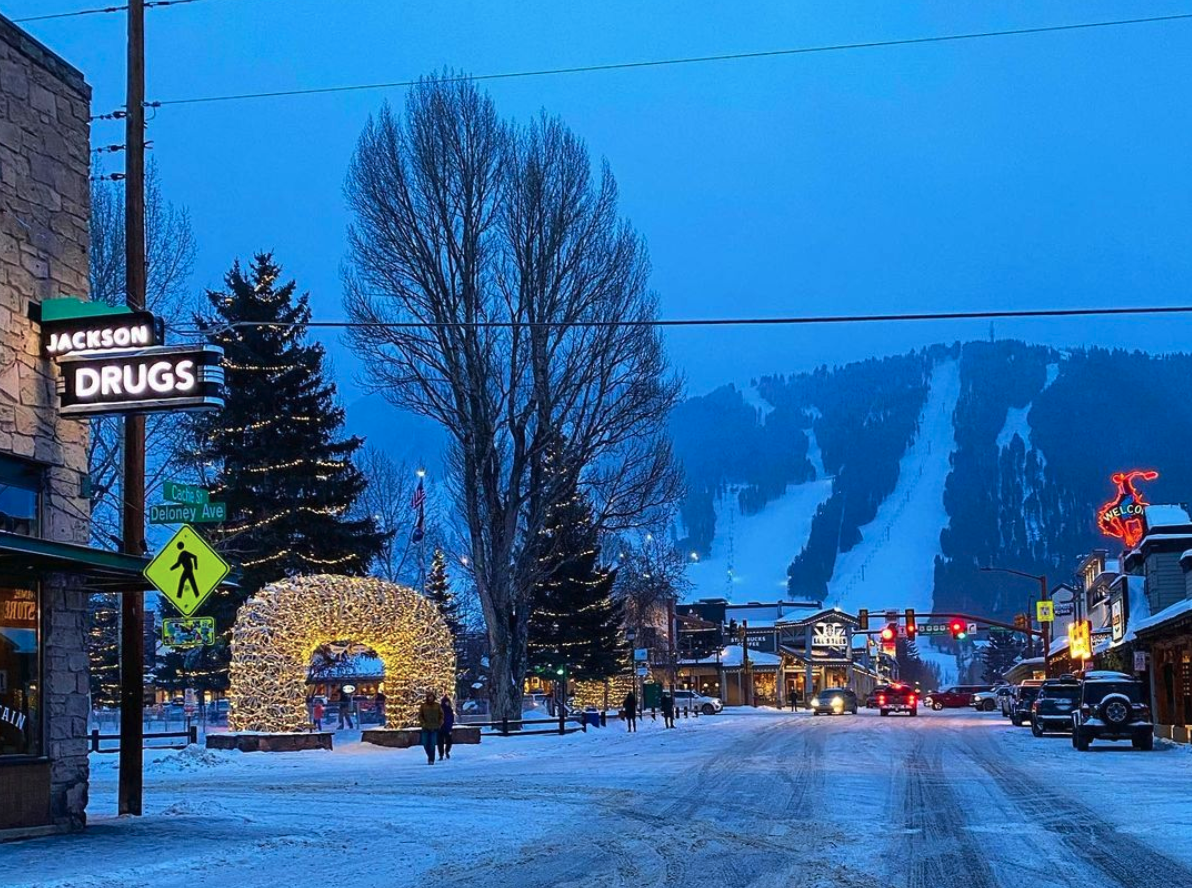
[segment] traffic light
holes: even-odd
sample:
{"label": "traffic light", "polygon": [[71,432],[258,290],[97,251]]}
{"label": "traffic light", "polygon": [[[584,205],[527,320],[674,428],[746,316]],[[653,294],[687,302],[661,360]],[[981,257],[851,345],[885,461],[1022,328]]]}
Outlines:
{"label": "traffic light", "polygon": [[953,638],[957,640],[962,640],[967,637],[965,623],[959,619],[955,619],[950,622],[950,631]]}
{"label": "traffic light", "polygon": [[869,625],[869,610],[863,608],[858,610],[858,629],[862,632],[868,631]]}
{"label": "traffic light", "polygon": [[895,654],[896,650],[896,646],[897,630],[896,625],[891,623],[886,625],[880,632],[880,639],[882,651],[891,656]]}
{"label": "traffic light", "polygon": [[915,618],[915,612],[911,607],[905,610],[905,620],[906,636],[908,640],[914,640],[917,633],[917,626]]}

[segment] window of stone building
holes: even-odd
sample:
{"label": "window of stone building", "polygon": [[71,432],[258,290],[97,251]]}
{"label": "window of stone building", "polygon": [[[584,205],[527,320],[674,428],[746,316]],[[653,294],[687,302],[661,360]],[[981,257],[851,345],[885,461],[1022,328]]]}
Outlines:
{"label": "window of stone building", "polygon": [[40,536],[40,496],[43,478],[42,468],[36,464],[10,456],[0,455],[0,530],[27,536]]}
{"label": "window of stone building", "polygon": [[40,646],[40,606],[38,593],[29,588],[0,585],[0,756],[17,755],[40,755],[42,750],[42,700]]}

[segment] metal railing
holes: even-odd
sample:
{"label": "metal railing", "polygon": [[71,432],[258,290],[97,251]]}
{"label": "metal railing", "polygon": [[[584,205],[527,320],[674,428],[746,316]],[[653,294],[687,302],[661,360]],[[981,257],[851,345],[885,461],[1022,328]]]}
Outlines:
{"label": "metal railing", "polygon": [[[144,749],[183,749],[198,742],[198,725],[191,725],[187,730],[181,731],[144,733],[142,738],[146,741],[161,739],[175,739],[184,738],[185,742],[181,744],[155,745],[150,745],[146,742]],[[99,729],[93,729],[90,734],[90,751],[98,753],[115,753],[119,751],[119,746],[112,748],[102,748],[101,744],[105,741],[120,741],[120,734],[101,734]]]}

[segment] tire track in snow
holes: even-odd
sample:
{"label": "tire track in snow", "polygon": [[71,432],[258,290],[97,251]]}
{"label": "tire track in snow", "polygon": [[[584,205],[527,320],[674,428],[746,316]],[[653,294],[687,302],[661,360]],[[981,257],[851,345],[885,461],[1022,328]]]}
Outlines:
{"label": "tire track in snow", "polygon": [[1017,807],[1062,844],[1072,859],[1069,868],[1077,869],[1092,866],[1122,888],[1173,888],[1192,884],[1192,870],[1143,842],[1119,831],[1093,810],[1045,785],[1026,772],[1006,762],[1004,751],[995,747],[986,739],[980,741],[970,736],[968,743],[974,761],[991,777],[998,787]]}

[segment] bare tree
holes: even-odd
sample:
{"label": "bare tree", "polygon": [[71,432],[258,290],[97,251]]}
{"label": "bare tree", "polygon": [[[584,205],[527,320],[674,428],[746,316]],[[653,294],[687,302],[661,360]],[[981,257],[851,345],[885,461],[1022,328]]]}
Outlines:
{"label": "bare tree", "polygon": [[372,568],[372,573],[390,582],[396,583],[408,580],[406,569],[411,549],[409,532],[412,521],[410,505],[415,474],[406,463],[398,463],[382,450],[367,445],[362,451],[358,464],[368,483],[355,505],[360,514],[372,517],[379,531],[386,536],[387,543]]}
{"label": "bare tree", "polygon": [[[195,255],[195,243],[189,215],[162,197],[156,165],[150,164],[146,172],[147,308],[162,317],[169,328],[189,318],[193,305],[187,286]],[[124,192],[122,184],[100,180],[92,184],[90,229],[89,280],[91,300],[120,306],[126,302]],[[122,425],[116,417],[95,417],[90,420],[89,457],[93,540],[108,547],[119,538]],[[153,491],[177,465],[177,447],[185,437],[180,427],[188,420],[176,414],[151,414],[146,420],[147,491]]]}
{"label": "bare tree", "polygon": [[349,173],[346,193],[356,218],[349,231],[346,308],[355,322],[354,341],[370,365],[366,382],[394,403],[436,419],[448,431],[450,475],[468,538],[470,565],[490,638],[495,712],[519,715],[531,597],[543,555],[539,539],[552,505],[582,489],[594,505],[599,529],[624,529],[648,521],[678,495],[678,477],[664,431],[665,417],[679,396],[679,382],[670,374],[654,320],[656,303],[647,290],[648,262],[642,240],[618,217],[616,183],[605,165],[595,181],[586,147],[561,122],[542,116],[522,129],[500,121],[490,98],[465,79],[429,77],[410,90],[403,116],[386,107],[363,131]]}
{"label": "bare tree", "polygon": [[624,603],[626,625],[635,630],[636,647],[650,646],[647,636],[651,627],[666,627],[666,615],[668,607],[679,600],[692,585],[687,576],[688,556],[678,550],[672,541],[664,534],[645,532],[633,535],[624,535],[616,541],[618,556],[618,569],[613,593]]}

